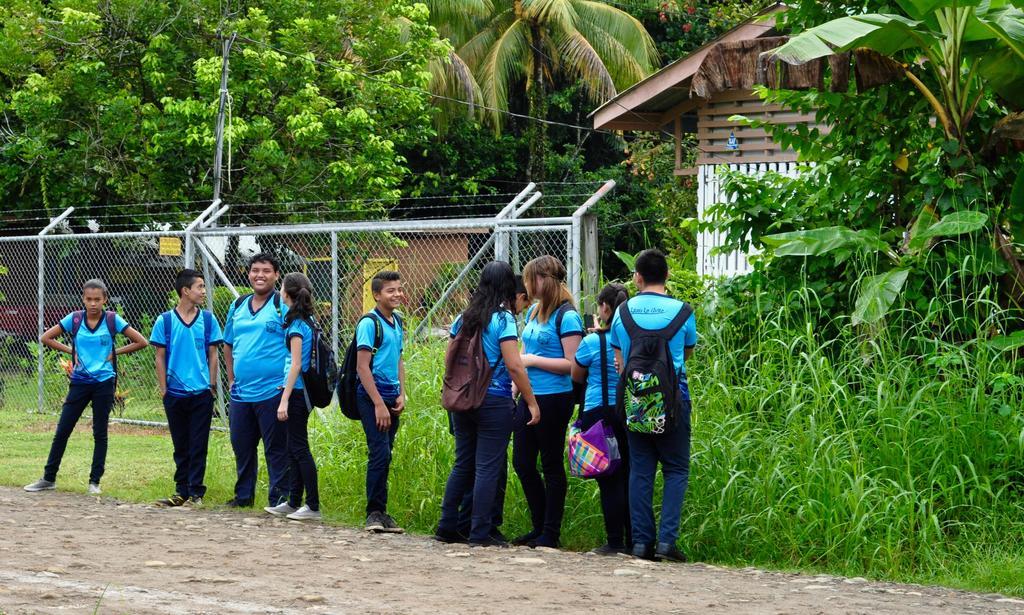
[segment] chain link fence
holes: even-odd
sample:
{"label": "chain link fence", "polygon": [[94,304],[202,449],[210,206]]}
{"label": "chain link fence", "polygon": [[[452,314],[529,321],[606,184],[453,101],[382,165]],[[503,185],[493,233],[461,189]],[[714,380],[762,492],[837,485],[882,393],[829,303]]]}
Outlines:
{"label": "chain link fence", "polygon": [[[373,308],[370,280],[379,270],[392,269],[401,272],[407,301],[402,310],[410,343],[447,334],[447,327],[465,305],[484,265],[495,259],[507,260],[518,273],[531,258],[550,253],[565,261],[578,299],[585,291],[594,271],[584,272],[586,254],[597,254],[596,235],[585,241],[592,220],[585,210],[604,193],[600,191],[570,216],[532,217],[528,211],[542,196],[528,187],[494,217],[305,224],[301,225],[215,226],[213,215],[180,231],[162,231],[68,234],[46,233],[30,238],[0,238],[0,309],[0,373],[3,377],[0,399],[3,408],[58,413],[67,390],[68,358],[53,351],[41,352],[38,334],[81,306],[81,284],[91,278],[104,279],[110,290],[110,306],[148,339],[157,316],[175,305],[174,275],[187,264],[205,273],[208,307],[222,325],[233,300],[250,291],[246,265],[252,254],[272,253],[281,263],[281,274],[303,271],[312,281],[319,323],[330,336],[339,358],[360,315]],[[152,348],[119,358],[119,380],[113,417],[126,422],[162,423],[165,417],[157,389]],[[221,394],[217,407],[223,411],[226,400]]]}

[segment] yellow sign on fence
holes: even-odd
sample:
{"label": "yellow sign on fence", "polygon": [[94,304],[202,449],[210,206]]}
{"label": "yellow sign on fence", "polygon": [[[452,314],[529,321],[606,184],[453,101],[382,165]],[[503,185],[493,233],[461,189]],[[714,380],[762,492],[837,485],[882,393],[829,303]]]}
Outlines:
{"label": "yellow sign on fence", "polygon": [[182,256],[182,248],[181,239],[177,237],[159,237],[159,255],[164,256]]}
{"label": "yellow sign on fence", "polygon": [[381,258],[365,260],[363,266],[363,313],[368,312],[375,307],[375,301],[372,294],[371,285],[372,278],[378,273],[385,270],[398,271],[398,261],[394,259]]}

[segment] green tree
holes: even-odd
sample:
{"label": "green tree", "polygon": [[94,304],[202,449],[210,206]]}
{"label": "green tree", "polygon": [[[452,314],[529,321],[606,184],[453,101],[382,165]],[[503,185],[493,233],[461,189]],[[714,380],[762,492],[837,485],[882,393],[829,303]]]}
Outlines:
{"label": "green tree", "polygon": [[429,81],[428,64],[449,51],[428,22],[427,8],[407,0],[344,0],[275,2],[242,11],[225,21],[216,2],[69,0],[58,4],[37,0],[14,0],[0,7],[0,112],[3,125],[0,153],[0,201],[7,210],[78,207],[83,215],[101,220],[151,213],[142,207],[98,208],[103,205],[153,201],[204,200],[211,197],[215,122],[221,65],[218,32],[239,32],[231,57],[229,120],[226,125],[224,201],[237,205],[232,212],[259,219],[290,213],[285,203],[296,200],[375,199],[396,197],[407,168],[400,147],[429,140],[433,133],[429,96],[422,91]]}
{"label": "green tree", "polygon": [[[548,113],[548,92],[556,77],[582,81],[589,99],[600,103],[646,76],[657,64],[654,43],[640,22],[625,11],[595,0],[497,0],[488,19],[473,36],[458,48],[458,54],[472,70],[481,90],[490,124],[500,132],[516,88],[523,87],[526,95],[526,112],[532,116],[546,119]],[[528,179],[543,180],[548,144],[546,123],[532,122],[529,129],[530,148],[527,169]]]}

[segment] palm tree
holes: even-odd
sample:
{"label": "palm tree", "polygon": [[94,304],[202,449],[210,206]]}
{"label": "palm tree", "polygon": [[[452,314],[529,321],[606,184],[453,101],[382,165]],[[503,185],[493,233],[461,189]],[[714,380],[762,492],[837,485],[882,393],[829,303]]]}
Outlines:
{"label": "palm tree", "polygon": [[[596,103],[602,102],[648,75],[656,67],[657,55],[653,40],[639,21],[624,11],[597,0],[492,0],[491,12],[481,27],[457,49],[457,55],[471,70],[479,86],[488,119],[496,132],[500,132],[513,88],[525,86],[529,116],[544,118],[548,115],[547,89],[556,77],[580,80],[589,99]],[[543,180],[547,139],[547,124],[533,121],[530,128],[530,156],[527,172],[529,180]],[[453,1],[434,0],[434,4],[461,4]],[[466,35],[465,22],[461,21],[459,34]]]}
{"label": "palm tree", "polygon": [[[430,22],[437,30],[440,38],[448,40],[454,48],[445,59],[432,59],[427,68],[431,72],[430,91],[435,97],[435,103],[443,110],[436,116],[438,127],[443,131],[446,127],[447,119],[461,114],[473,117],[478,111],[482,96],[480,88],[470,68],[456,50],[475,34],[480,24],[486,22],[493,10],[492,0],[424,0],[430,12]],[[454,101],[463,101],[469,104],[461,104]]]}

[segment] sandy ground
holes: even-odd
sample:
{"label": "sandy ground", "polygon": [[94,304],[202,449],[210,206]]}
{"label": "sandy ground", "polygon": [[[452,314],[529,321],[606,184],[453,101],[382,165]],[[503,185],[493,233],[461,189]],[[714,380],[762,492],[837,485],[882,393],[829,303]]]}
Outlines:
{"label": "sandy ground", "polygon": [[416,535],[370,535],[360,530],[290,522],[260,513],[158,508],[60,492],[29,494],[17,489],[0,489],[0,613],[440,613],[550,613],[574,611],[633,613],[928,613],[1024,613],[1024,600],[938,588],[869,582],[859,579],[772,573],[754,569],[725,569],[702,564],[676,565],[527,548],[483,549],[444,545]]}

